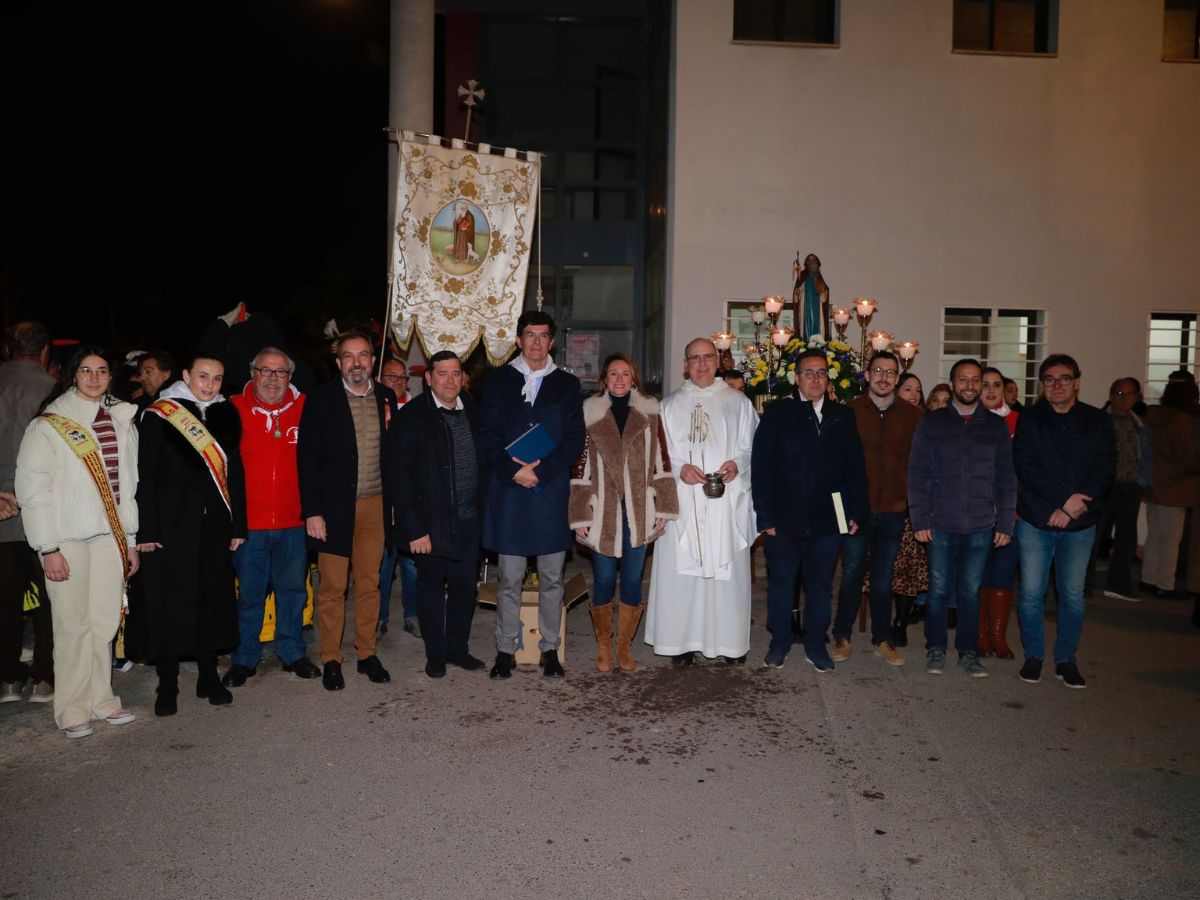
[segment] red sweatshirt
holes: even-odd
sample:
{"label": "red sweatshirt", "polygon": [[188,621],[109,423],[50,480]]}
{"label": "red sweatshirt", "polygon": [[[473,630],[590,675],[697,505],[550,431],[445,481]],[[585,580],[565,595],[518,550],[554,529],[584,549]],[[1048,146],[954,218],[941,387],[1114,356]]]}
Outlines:
{"label": "red sweatshirt", "polygon": [[247,518],[247,527],[252,530],[269,530],[298,527],[304,524],[301,513],[297,468],[297,445],[300,419],[305,397],[291,384],[284,400],[276,405],[265,404],[255,396],[253,382],[248,382],[240,396],[231,399],[241,418],[242,432],[240,451],[245,471]]}

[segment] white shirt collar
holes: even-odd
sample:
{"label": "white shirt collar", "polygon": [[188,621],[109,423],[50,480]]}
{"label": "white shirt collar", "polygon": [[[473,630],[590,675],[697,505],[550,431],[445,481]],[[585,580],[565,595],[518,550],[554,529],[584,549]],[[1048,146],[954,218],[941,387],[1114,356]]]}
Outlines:
{"label": "white shirt collar", "polygon": [[449,406],[443,403],[431,390],[430,395],[436,408],[454,411],[460,411],[464,409],[464,405],[461,396],[456,397],[455,406]]}

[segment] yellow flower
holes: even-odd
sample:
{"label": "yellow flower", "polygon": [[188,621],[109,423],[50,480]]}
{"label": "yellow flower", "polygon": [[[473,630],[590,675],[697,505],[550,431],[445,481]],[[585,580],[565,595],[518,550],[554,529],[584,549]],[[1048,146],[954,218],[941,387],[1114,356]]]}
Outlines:
{"label": "yellow flower", "polygon": [[787,369],[790,373],[790,371],[794,371],[797,365],[793,362],[788,364]]}
{"label": "yellow flower", "polygon": [[839,387],[843,389],[848,389],[851,384],[850,379],[844,377],[839,383]]}
{"label": "yellow flower", "polygon": [[798,338],[794,338],[785,346],[785,352],[792,352],[800,349],[803,345],[803,341]]}
{"label": "yellow flower", "polygon": [[749,383],[753,386],[756,386],[760,384],[765,380],[765,376],[759,374],[752,376]]}

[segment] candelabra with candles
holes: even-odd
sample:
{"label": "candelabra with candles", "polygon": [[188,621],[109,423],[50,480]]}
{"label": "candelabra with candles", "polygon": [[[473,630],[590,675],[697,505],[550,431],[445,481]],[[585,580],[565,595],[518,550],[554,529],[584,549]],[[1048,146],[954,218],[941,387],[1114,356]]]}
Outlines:
{"label": "candelabra with candles", "polygon": [[851,318],[851,313],[843,308],[839,307],[832,310],[831,317],[834,325],[837,331],[837,336],[839,341],[845,342],[845,333]]}
{"label": "candelabra with candles", "polygon": [[[748,344],[743,348],[749,362],[761,357],[765,359],[767,366],[768,392],[773,393],[778,381],[776,371],[782,349],[790,342],[796,330],[778,323],[784,304],[784,297],[777,295],[767,295],[762,298],[762,305],[750,308],[751,319],[755,327],[755,339],[753,344]],[[771,341],[763,342],[762,329],[765,323]],[[725,334],[721,333],[722,340]]]}
{"label": "candelabra with candles", "polygon": [[735,368],[733,356],[730,350],[732,343],[736,336],[732,331],[719,331],[711,333],[710,337],[719,354],[719,368],[722,370],[727,370]]}
{"label": "candelabra with candles", "polygon": [[860,353],[865,364],[867,356],[866,351],[868,338],[866,330],[877,309],[877,302],[874,298],[858,297],[853,302],[857,321],[862,331]]}
{"label": "candelabra with candles", "polygon": [[915,357],[919,351],[919,342],[914,340],[905,340],[896,346],[896,351],[900,359],[902,368],[905,372],[909,371]]}

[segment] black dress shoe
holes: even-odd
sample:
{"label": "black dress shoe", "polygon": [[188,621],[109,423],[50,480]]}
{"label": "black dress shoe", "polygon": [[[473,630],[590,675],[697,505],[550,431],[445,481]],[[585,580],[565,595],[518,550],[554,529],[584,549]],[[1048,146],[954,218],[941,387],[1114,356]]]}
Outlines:
{"label": "black dress shoe", "polygon": [[561,678],[565,677],[565,672],[559,660],[557,651],[547,651],[542,653],[540,661],[543,671],[543,676],[547,678]]}
{"label": "black dress shoe", "polygon": [[[428,677],[436,679],[443,678],[446,674],[446,661],[436,658],[427,660],[425,667],[425,672]],[[480,663],[481,667],[484,664]]]}
{"label": "black dress shoe", "polygon": [[256,673],[256,667],[248,667],[234,663],[221,679],[221,684],[225,687],[239,687],[243,686],[249,677],[253,677]]}
{"label": "black dress shoe", "polygon": [[329,661],[324,664],[322,679],[322,683],[325,689],[331,691],[336,691],[344,689],[345,683],[340,663],[335,661]]}
{"label": "black dress shoe", "polygon": [[467,671],[477,671],[485,668],[486,664],[481,660],[473,656],[469,653],[463,653],[459,654],[448,654],[444,663],[458,667]]}
{"label": "black dress shoe", "polygon": [[218,681],[206,682],[198,681],[196,690],[198,698],[207,699],[211,705],[227,705],[232,703],[233,699],[232,693]]}
{"label": "black dress shoe", "polygon": [[420,637],[419,631],[418,620],[413,617],[408,617],[404,619],[402,627],[403,631],[412,635],[415,637]]}
{"label": "black dress shoe", "polygon": [[489,677],[493,679],[502,678],[506,679],[511,677],[516,665],[514,655],[510,653],[498,652],[495,659],[494,664],[489,673]]}
{"label": "black dress shoe", "polygon": [[388,623],[385,621],[379,623],[378,630],[378,634],[381,636],[387,634],[388,628]]}
{"label": "black dress shoe", "polygon": [[165,717],[177,714],[177,690],[164,690],[160,689],[157,693],[154,708],[155,717]]}
{"label": "black dress shoe", "polygon": [[747,658],[747,654],[744,654],[739,657],[723,657],[724,663],[731,666],[740,666],[745,665]]}
{"label": "black dress shoe", "polygon": [[382,665],[377,656],[373,655],[357,662],[357,671],[361,674],[366,674],[371,682],[376,683],[383,683],[390,682],[390,675]]}
{"label": "black dress shoe", "polygon": [[302,656],[293,662],[282,666],[283,671],[291,673],[300,678],[305,679],[311,679],[321,676],[321,670],[306,656]]}
{"label": "black dress shoe", "polygon": [[688,652],[672,656],[672,664],[675,666],[690,666],[694,664],[694,652]]}

